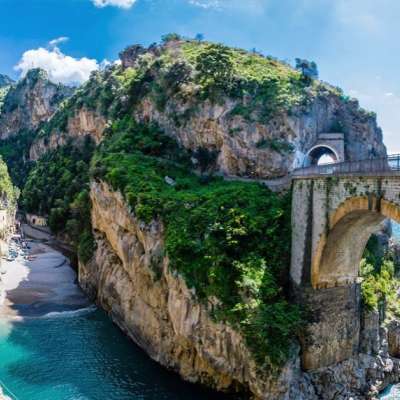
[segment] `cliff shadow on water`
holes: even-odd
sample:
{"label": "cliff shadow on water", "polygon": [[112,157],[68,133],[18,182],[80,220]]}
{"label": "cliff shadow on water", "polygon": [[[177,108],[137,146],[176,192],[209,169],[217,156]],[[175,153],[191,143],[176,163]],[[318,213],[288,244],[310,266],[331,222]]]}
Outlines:
{"label": "cliff shadow on water", "polygon": [[131,400],[135,399],[158,400],[185,400],[189,398],[196,400],[218,400],[235,398],[214,393],[182,381],[176,374],[169,372],[150,359],[143,351],[129,341],[126,336],[113,325],[102,311],[98,310],[63,316],[62,314],[41,318],[30,318],[23,321],[13,322],[9,336],[0,338],[0,351],[2,362],[0,366],[1,378],[20,400],[56,400],[77,398],[90,399]]}
{"label": "cliff shadow on water", "polygon": [[16,261],[8,263],[5,279],[7,285],[8,275],[18,275],[20,280],[16,287],[6,292],[6,300],[0,325],[0,378],[4,385],[20,400],[109,399],[113,400],[152,399],[181,400],[189,398],[196,400],[211,399],[232,399],[234,398],[210,392],[200,387],[182,381],[177,375],[162,368],[135,345],[114,325],[104,313],[89,302],[76,283],[76,275],[65,258],[59,253],[42,244],[29,242],[38,259],[31,261],[22,261],[19,257]]}

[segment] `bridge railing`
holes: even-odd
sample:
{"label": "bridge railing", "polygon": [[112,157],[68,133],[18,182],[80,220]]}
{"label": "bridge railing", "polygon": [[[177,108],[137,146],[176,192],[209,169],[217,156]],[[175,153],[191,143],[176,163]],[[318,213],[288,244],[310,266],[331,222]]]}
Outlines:
{"label": "bridge railing", "polygon": [[400,154],[392,154],[394,155],[389,155],[383,158],[370,159],[324,164],[311,166],[294,170],[292,174],[293,177],[299,177],[321,175],[333,175],[350,174],[354,173],[357,174],[361,173],[368,174],[377,174],[381,173],[384,174],[400,172]]}

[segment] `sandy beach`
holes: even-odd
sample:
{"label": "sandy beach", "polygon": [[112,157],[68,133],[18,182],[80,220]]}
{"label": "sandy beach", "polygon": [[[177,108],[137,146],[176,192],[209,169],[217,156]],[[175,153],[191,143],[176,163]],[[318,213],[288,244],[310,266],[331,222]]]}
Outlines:
{"label": "sandy beach", "polygon": [[0,316],[12,318],[39,317],[52,312],[59,312],[79,309],[88,306],[89,302],[78,286],[76,273],[72,269],[67,258],[59,252],[45,244],[38,241],[28,241],[30,261],[19,255],[14,261],[1,260],[0,305]]}

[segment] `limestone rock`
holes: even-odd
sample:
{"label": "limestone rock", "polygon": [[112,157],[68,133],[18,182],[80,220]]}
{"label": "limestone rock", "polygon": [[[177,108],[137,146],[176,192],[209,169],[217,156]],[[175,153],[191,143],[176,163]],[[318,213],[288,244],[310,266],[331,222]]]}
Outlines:
{"label": "limestone rock", "polygon": [[107,123],[104,117],[97,113],[96,111],[85,108],[78,109],[72,117],[68,118],[66,132],[53,131],[49,136],[43,137],[39,137],[35,140],[30,149],[30,160],[35,161],[48,151],[66,144],[68,140],[73,139],[76,144],[83,141],[86,136],[90,137],[96,144],[100,143]]}
{"label": "limestone rock", "polygon": [[291,400],[372,399],[389,384],[400,380],[400,360],[390,357],[387,351],[387,342],[393,347],[391,328],[381,329],[377,313],[366,313],[362,318],[360,353],[349,359],[308,373],[303,372],[300,365],[299,346],[294,348],[290,360],[280,369],[273,371],[258,368],[254,362],[241,335],[228,325],[215,322],[210,316],[209,306],[199,303],[195,293],[178,274],[170,269],[169,261],[164,252],[164,228],[161,222],[155,220],[146,225],[135,218],[127,206],[121,194],[112,190],[104,182],[91,182],[92,219],[97,245],[96,254],[90,262],[79,266],[79,281],[83,289],[107,311],[115,323],[156,361],[180,374],[187,381],[201,383],[218,390],[241,391],[262,400]]}
{"label": "limestone rock", "polygon": [[396,320],[394,320],[389,322],[387,326],[388,348],[389,354],[393,357],[400,358],[400,321]]}
{"label": "limestone rock", "polygon": [[7,87],[7,86],[11,86],[14,82],[11,78],[6,75],[0,74],[0,88]]}
{"label": "limestone rock", "polygon": [[169,268],[168,258],[164,256],[164,227],[160,221],[153,221],[149,226],[139,222],[128,210],[120,194],[112,191],[105,183],[91,183],[92,221],[96,234],[97,249],[94,259],[86,265],[79,263],[79,281],[84,290],[96,300],[122,329],[155,360],[178,373],[187,381],[202,383],[219,390],[250,391],[260,399],[313,399],[313,389],[302,374],[298,357],[293,357],[279,373],[259,370],[253,360],[241,335],[228,325],[214,322],[207,307],[199,303],[192,289],[188,288],[183,279]]}
{"label": "limestone rock", "polygon": [[48,120],[53,114],[61,101],[72,93],[72,89],[50,82],[45,71],[38,69],[34,69],[29,71],[25,77],[9,90],[5,98],[0,117],[0,138],[4,139],[17,133],[22,130],[34,130],[43,122]]}
{"label": "limestone rock", "polygon": [[[326,97],[317,97],[306,112],[300,109],[289,114],[284,113],[276,115],[269,121],[264,123],[247,121],[240,116],[232,116],[232,112],[238,103],[227,98],[223,104],[216,104],[206,101],[199,106],[190,101],[183,102],[177,99],[169,99],[165,110],[159,111],[155,103],[145,97],[135,109],[135,115],[138,120],[156,122],[167,134],[174,137],[186,148],[194,151],[199,148],[218,152],[217,171],[225,175],[229,175],[258,178],[280,177],[303,165],[307,151],[317,142],[319,132],[329,132],[335,119],[340,118],[346,126],[346,159],[351,160],[366,159],[386,155],[386,149],[382,142],[382,134],[373,116],[365,116],[351,104],[344,103],[336,96],[327,93]],[[293,151],[278,151],[273,148],[259,145],[265,141],[285,143],[293,147]],[[184,121],[177,123],[179,116],[185,116]]]}
{"label": "limestone rock", "polygon": [[135,45],[127,47],[124,51],[122,51],[119,55],[122,65],[122,67],[125,68],[136,67],[139,56],[145,53],[146,49],[140,45]]}

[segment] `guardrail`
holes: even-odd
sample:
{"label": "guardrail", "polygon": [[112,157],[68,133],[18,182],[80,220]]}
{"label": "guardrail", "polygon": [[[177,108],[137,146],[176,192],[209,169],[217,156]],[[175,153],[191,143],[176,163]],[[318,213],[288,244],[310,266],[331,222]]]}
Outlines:
{"label": "guardrail", "polygon": [[303,177],[319,175],[328,175],[355,174],[365,173],[366,174],[392,174],[398,172],[400,173],[400,154],[392,154],[394,155],[389,155],[383,158],[379,158],[363,160],[315,165],[309,167],[301,168],[294,170],[291,177]]}

